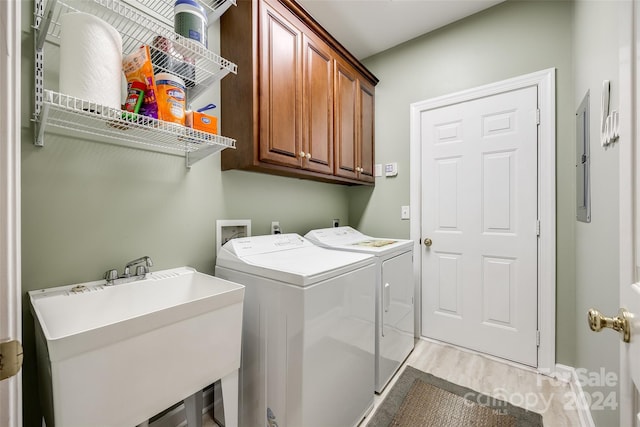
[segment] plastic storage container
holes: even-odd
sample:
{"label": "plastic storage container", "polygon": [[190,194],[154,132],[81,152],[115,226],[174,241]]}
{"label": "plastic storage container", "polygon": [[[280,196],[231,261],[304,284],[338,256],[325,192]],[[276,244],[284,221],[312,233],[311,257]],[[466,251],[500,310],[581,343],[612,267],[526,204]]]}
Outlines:
{"label": "plastic storage container", "polygon": [[187,38],[195,40],[207,47],[207,32],[208,20],[206,12],[202,6],[195,0],[177,0],[174,9],[174,28],[175,32]]}

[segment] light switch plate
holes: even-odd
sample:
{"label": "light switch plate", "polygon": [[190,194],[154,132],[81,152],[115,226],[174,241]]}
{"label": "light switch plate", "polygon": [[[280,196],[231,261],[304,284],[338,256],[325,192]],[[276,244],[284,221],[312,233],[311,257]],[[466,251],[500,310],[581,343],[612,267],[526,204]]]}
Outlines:
{"label": "light switch plate", "polygon": [[382,175],[382,164],[375,164],[374,169],[374,177],[381,177]]}
{"label": "light switch plate", "polygon": [[406,219],[410,219],[410,206],[401,206],[401,219],[406,220]]}

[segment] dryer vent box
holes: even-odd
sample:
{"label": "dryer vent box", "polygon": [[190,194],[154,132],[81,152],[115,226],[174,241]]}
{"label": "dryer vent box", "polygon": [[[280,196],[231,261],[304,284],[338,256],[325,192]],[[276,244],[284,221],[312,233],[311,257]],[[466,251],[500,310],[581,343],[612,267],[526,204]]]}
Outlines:
{"label": "dryer vent box", "polygon": [[217,220],[216,223],[216,253],[220,253],[220,248],[228,241],[234,238],[251,236],[251,220]]}

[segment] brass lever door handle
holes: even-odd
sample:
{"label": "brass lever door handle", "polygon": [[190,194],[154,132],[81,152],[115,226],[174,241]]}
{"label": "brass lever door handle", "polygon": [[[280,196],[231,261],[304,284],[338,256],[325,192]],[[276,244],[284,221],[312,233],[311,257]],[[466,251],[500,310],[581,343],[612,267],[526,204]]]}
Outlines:
{"label": "brass lever door handle", "polygon": [[604,316],[597,310],[591,308],[588,312],[588,322],[591,330],[597,332],[598,332],[605,328],[610,328],[621,333],[624,342],[630,342],[631,331],[630,330],[630,314],[625,309],[620,308],[617,316],[612,318]]}

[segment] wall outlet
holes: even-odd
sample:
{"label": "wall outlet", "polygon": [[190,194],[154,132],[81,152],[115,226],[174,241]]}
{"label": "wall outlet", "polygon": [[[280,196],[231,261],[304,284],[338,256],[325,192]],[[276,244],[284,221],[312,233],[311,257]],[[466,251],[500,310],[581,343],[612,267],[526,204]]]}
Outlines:
{"label": "wall outlet", "polygon": [[332,227],[339,227],[339,219],[333,219],[332,222]]}
{"label": "wall outlet", "polygon": [[410,219],[410,206],[401,206],[401,219],[406,220],[406,219]]}
{"label": "wall outlet", "polygon": [[279,221],[272,221],[271,226],[271,234],[281,234],[281,230],[280,226]]}

